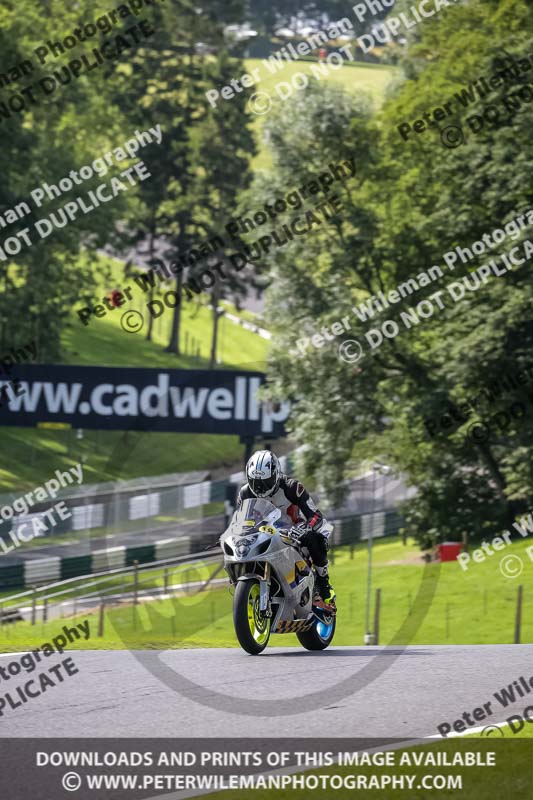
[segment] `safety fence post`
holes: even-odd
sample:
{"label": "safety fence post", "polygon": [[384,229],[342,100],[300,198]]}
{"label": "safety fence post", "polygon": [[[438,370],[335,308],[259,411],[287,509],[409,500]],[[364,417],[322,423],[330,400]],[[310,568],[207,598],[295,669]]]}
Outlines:
{"label": "safety fence post", "polygon": [[519,644],[521,637],[522,606],[523,596],[523,586],[519,585],[517,592],[517,600],[515,622],[514,643]]}
{"label": "safety fence post", "polygon": [[133,577],[133,583],[134,605],[138,605],[138,568],[139,564],[138,560],[134,560],[133,563],[134,570]]}
{"label": "safety fence post", "polygon": [[374,644],[378,645],[379,643],[380,612],[381,594],[381,589],[377,587],[375,597],[374,623]]}

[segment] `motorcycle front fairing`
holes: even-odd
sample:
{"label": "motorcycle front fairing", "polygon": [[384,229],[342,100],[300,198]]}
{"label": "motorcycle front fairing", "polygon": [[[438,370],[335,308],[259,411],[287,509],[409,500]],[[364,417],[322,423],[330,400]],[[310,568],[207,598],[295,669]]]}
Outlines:
{"label": "motorcycle front fairing", "polygon": [[290,527],[290,522],[288,518],[285,522],[281,520],[281,510],[265,499],[252,499],[244,501],[240,509],[235,512],[227,529],[221,537],[220,542],[228,564],[253,562],[266,554],[272,542],[272,537],[277,530]]}
{"label": "motorcycle front fairing", "polygon": [[260,583],[260,610],[267,611],[270,585],[270,572],[269,565],[264,557],[272,543],[272,537],[276,530],[274,523],[280,524],[281,511],[268,501],[259,498],[244,501],[240,509],[235,512],[227,529],[220,540],[224,555],[224,565],[232,583],[251,577],[256,577]]}

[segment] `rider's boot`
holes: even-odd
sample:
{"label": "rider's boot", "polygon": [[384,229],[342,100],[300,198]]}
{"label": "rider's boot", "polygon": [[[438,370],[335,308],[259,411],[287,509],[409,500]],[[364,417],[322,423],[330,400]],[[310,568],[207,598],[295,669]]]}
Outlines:
{"label": "rider's boot", "polygon": [[329,581],[328,567],[327,562],[325,566],[315,566],[315,591],[313,599],[313,604],[318,607],[327,610],[335,609],[335,593]]}

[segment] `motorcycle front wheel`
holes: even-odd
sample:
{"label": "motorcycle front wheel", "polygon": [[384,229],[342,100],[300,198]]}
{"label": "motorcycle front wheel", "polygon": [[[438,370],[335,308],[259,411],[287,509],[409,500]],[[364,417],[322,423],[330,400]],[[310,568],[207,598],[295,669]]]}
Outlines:
{"label": "motorcycle front wheel", "polygon": [[328,647],[332,640],[335,632],[336,624],[336,617],[333,616],[329,618],[329,624],[317,619],[312,628],[307,631],[300,632],[296,634],[301,644],[308,650],[323,650]]}
{"label": "motorcycle front wheel", "polygon": [[266,647],[270,638],[271,619],[259,610],[260,594],[260,583],[256,580],[251,578],[238,582],[234,596],[233,611],[234,626],[238,641],[243,649],[251,655],[260,654]]}

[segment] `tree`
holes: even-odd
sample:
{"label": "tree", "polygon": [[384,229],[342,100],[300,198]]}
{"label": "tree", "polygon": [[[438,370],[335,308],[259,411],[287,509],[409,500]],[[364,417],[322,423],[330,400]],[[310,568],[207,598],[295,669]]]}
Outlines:
{"label": "tree", "polygon": [[[131,68],[117,70],[122,77],[117,84],[116,97],[130,120],[148,125],[158,121],[164,133],[165,146],[152,146],[146,153],[145,159],[155,179],[139,189],[145,210],[132,236],[133,243],[145,242],[152,258],[156,249],[164,249],[167,261],[184,260],[200,239],[218,234],[230,210],[235,206],[238,193],[247,184],[249,157],[256,151],[252,136],[248,129],[244,98],[237,98],[231,102],[224,102],[214,109],[207,102],[205,92],[214,84],[223,84],[244,71],[239,59],[228,57],[223,40],[222,7],[215,6],[208,11],[172,6],[158,8],[157,33],[137,55]],[[179,334],[184,284],[206,266],[204,262],[195,263],[176,273],[175,287],[179,300],[175,308],[167,351],[179,354]],[[216,58],[197,55],[195,43],[201,39],[219,48]],[[224,8],[224,14],[239,13],[238,2]],[[214,313],[214,340],[216,335],[218,315]]]}
{"label": "tree", "polygon": [[[92,17],[92,8],[87,4],[71,12],[55,0],[46,4],[46,14],[42,17],[40,8],[26,0],[16,4],[6,3],[0,12],[0,44],[4,75],[22,61],[30,59],[35,69],[2,89],[2,102],[9,103],[11,97],[33,87],[34,102],[27,98],[26,109],[3,120],[3,143],[0,155],[2,182],[0,189],[0,209],[3,213],[20,203],[29,201],[29,192],[45,183],[54,184],[123,141],[122,127],[123,121],[117,109],[111,112],[105,93],[105,73],[96,71],[58,88],[47,98],[34,87],[38,80],[60,68],[52,60],[41,67],[32,52],[44,41],[57,38],[57,30],[69,32],[80,22],[79,14]],[[4,290],[0,298],[0,315],[4,320],[3,347],[13,347],[36,337],[39,346],[38,359],[44,361],[60,357],[60,335],[68,323],[70,307],[79,300],[94,295],[94,281],[103,264],[95,252],[116,236],[115,221],[126,214],[132,198],[125,193],[113,199],[112,214],[107,205],[98,207],[63,227],[57,227],[42,241],[35,230],[35,223],[79,196],[98,186],[103,180],[96,175],[81,185],[55,199],[45,198],[40,208],[32,200],[28,203],[31,212],[1,231],[0,245],[25,228],[29,228],[32,244],[10,259],[0,262],[0,273]]]}
{"label": "tree", "polygon": [[[438,126],[404,142],[397,129],[404,120],[416,120],[480,76],[493,74],[503,53],[525,54],[532,13],[524,4],[509,0],[504,4],[477,3],[450,8],[419,28],[419,42],[409,50],[403,65],[409,77],[386,103],[378,131],[365,113],[353,108],[348,123],[336,108],[328,87],[315,87],[296,98],[271,131],[276,181],[286,184],[290,175],[300,178],[332,158],[332,147],[342,149],[343,141],[359,151],[357,178],[345,186],[342,217],[328,231],[295,243],[269,260],[275,280],[270,295],[276,346],[272,361],[270,394],[297,399],[291,429],[306,444],[305,467],[335,497],[347,471],[365,459],[382,458],[395,466],[419,492],[406,511],[409,527],[424,543],[439,537],[459,538],[463,529],[482,533],[508,524],[527,506],[533,487],[531,460],[523,457],[531,449],[533,428],[529,419],[512,421],[506,430],[494,430],[489,441],[473,441],[466,436],[469,420],[431,438],[423,422],[479,394],[503,369],[514,374],[527,366],[533,328],[530,311],[531,275],[523,268],[491,282],[456,305],[441,310],[434,299],[432,316],[406,327],[400,314],[487,261],[482,255],[450,272],[443,264],[443,254],[460,245],[464,247],[523,212],[531,204],[531,112],[527,107],[456,149],[443,148]],[[294,363],[295,340],[346,316],[351,328],[342,338],[359,340],[366,352],[363,358],[350,364],[338,356],[339,339],[321,349],[310,348]],[[380,291],[387,292],[439,263],[444,266],[441,282],[420,287],[415,295],[363,321],[351,309]],[[463,123],[468,116],[482,111],[487,103],[500,103],[508,87],[501,85],[466,110],[456,101],[453,116],[440,126]],[[366,334],[387,320],[398,323],[398,334],[372,349]],[[490,252],[494,257],[506,251],[506,242]],[[487,404],[478,406],[482,417],[493,410]]]}

